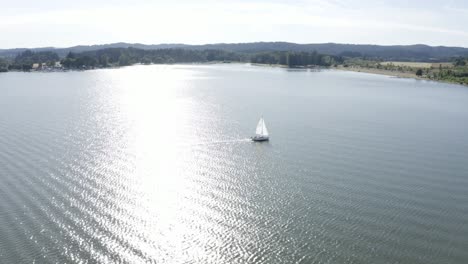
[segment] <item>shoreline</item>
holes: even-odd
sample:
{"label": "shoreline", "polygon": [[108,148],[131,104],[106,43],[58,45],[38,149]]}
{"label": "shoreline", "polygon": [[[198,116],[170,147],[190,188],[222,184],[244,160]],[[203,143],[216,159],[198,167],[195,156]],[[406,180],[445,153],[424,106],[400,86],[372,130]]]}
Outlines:
{"label": "shoreline", "polygon": [[[260,63],[240,62],[232,62],[214,61],[212,62],[182,63],[178,63],[168,64],[166,65],[202,65],[225,64],[247,64],[252,66],[261,67],[277,68],[288,69],[328,69],[341,71],[356,72],[388,76],[398,78],[408,78],[418,80],[432,81],[441,83],[461,85],[467,87],[468,87],[468,83],[453,82],[445,80],[432,79],[424,77],[417,76],[411,72],[394,71],[382,69],[371,68],[355,67],[357,66],[344,67],[340,65],[336,67],[328,66],[321,66],[293,67],[289,67],[285,65],[277,64],[264,64]],[[78,69],[66,68],[43,70],[32,70],[28,71],[14,70],[4,72],[0,72],[1,73],[15,72],[34,73],[68,72],[73,71],[83,71],[103,69],[116,69],[124,67],[132,66],[145,65],[165,65],[164,64],[136,64],[124,66],[116,66],[104,67],[88,68]]]}
{"label": "shoreline", "polygon": [[393,71],[380,69],[371,68],[353,67],[347,67],[339,66],[337,67],[333,67],[333,69],[344,71],[356,72],[360,72],[374,74],[389,76],[400,78],[410,78],[422,80],[432,80],[427,78],[417,76],[413,73],[397,71]]}
{"label": "shoreline", "polygon": [[[25,73],[43,73],[66,72],[80,72],[93,70],[112,69],[117,69],[125,67],[140,66],[163,65],[202,65],[225,64],[248,64],[248,62],[239,62],[235,61],[231,62],[231,61],[227,62],[223,61],[210,61],[208,62],[203,62],[171,63],[151,63],[149,64],[137,63],[129,65],[112,65],[104,67],[95,67],[73,68],[63,68],[65,67],[57,68],[38,69],[22,70],[17,69],[4,71],[0,71],[0,73],[10,73],[14,72]],[[270,66],[267,63],[266,66]]]}
{"label": "shoreline", "polygon": [[424,77],[417,76],[413,73],[397,71],[386,70],[380,69],[371,68],[353,67],[346,67],[340,66],[338,67],[331,67],[331,69],[334,69],[342,71],[357,72],[358,72],[381,75],[394,77],[397,78],[406,78],[418,80],[432,81],[437,82],[449,84],[453,84],[460,85],[468,87],[468,84],[465,83],[453,82],[445,80],[432,79]]}
{"label": "shoreline", "polygon": [[290,68],[285,65],[277,64],[271,64],[255,63],[248,62],[246,63],[252,66],[264,67],[279,68]]}
{"label": "shoreline", "polygon": [[464,83],[454,82],[444,80],[432,79],[429,78],[416,76],[415,73],[410,72],[394,71],[381,69],[369,68],[365,68],[353,66],[349,67],[343,67],[341,64],[337,67],[328,66],[330,67],[321,66],[313,67],[309,67],[291,68],[284,65],[271,64],[249,63],[253,66],[266,67],[278,68],[293,69],[326,69],[342,71],[354,72],[358,72],[372,74],[388,76],[398,78],[402,78],[420,80],[437,82],[449,84],[460,85],[468,87],[468,83]]}

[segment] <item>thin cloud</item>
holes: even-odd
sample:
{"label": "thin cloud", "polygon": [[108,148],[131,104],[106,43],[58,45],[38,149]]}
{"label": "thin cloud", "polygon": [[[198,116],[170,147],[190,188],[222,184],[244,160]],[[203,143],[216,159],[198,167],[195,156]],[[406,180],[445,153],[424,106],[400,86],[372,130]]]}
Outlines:
{"label": "thin cloud", "polygon": [[[448,4],[442,13],[429,2],[416,8],[415,3],[407,4],[385,1],[366,1],[361,2],[342,0],[325,1],[321,0],[299,0],[295,1],[259,0],[216,1],[212,0],[170,2],[137,0],[131,3],[119,0],[98,1],[96,5],[90,0],[86,0],[74,3],[45,0],[40,4],[24,0],[20,3],[25,6],[30,2],[31,8],[21,9],[18,4],[9,1],[5,7],[16,12],[0,11],[0,28],[3,33],[0,37],[0,43],[12,47],[45,44],[61,46],[89,41],[89,44],[122,41],[153,43],[162,43],[181,42],[195,44],[219,42],[239,42],[280,40],[303,43],[324,42],[332,42],[391,44],[424,43],[438,45],[467,46],[468,30],[463,25],[468,24],[467,9],[454,7]],[[33,38],[38,30],[47,38]]]}

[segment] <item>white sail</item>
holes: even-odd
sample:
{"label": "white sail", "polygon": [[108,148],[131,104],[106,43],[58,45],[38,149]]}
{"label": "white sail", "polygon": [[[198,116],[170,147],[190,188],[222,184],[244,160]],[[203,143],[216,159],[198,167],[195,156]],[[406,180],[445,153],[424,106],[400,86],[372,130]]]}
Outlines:
{"label": "white sail", "polygon": [[263,118],[261,118],[258,123],[256,129],[256,135],[262,135],[263,131]]}
{"label": "white sail", "polygon": [[261,136],[268,136],[268,131],[267,129],[263,118],[261,118],[258,123],[256,129],[256,135]]}
{"label": "white sail", "polygon": [[263,123],[262,121],[263,125],[263,135],[268,137],[268,131],[266,127],[265,121],[264,121],[262,117]]}

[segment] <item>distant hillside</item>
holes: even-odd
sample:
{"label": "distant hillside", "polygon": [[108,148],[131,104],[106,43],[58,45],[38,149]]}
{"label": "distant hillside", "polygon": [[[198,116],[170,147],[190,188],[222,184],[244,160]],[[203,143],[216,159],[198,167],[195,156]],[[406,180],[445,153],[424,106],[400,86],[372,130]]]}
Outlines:
{"label": "distant hillside", "polygon": [[211,49],[218,49],[241,52],[279,51],[316,51],[323,54],[334,55],[341,55],[351,57],[362,57],[379,58],[385,60],[410,61],[422,61],[445,60],[453,57],[464,56],[468,56],[468,48],[439,46],[435,47],[424,45],[390,46],[368,45],[340,44],[331,43],[317,44],[300,44],[284,42],[258,42],[256,43],[222,44],[213,44],[194,46],[189,46],[189,48],[202,49],[210,48]]}
{"label": "distant hillside", "polygon": [[[285,42],[256,42],[254,43],[226,43],[199,45],[171,44],[145,45],[146,44],[117,43],[101,45],[81,46],[77,46],[66,48],[48,48],[30,49],[34,51],[55,51],[60,57],[64,57],[69,52],[81,52],[94,51],[109,48],[127,48],[129,47],[148,50],[175,48],[180,48],[194,50],[203,50],[212,49],[248,53],[252,53],[272,51],[292,51],[299,52],[303,51],[308,52],[316,51],[323,54],[351,57],[365,57],[385,60],[404,61],[442,61],[461,56],[468,57],[468,48],[420,45],[401,45],[391,46],[369,45],[339,44],[334,43],[312,44],[301,44]],[[8,57],[12,58],[27,49],[9,49],[5,50],[0,50],[0,57]]]}
{"label": "distant hillside", "polygon": [[0,57],[13,58],[24,51],[29,50],[36,52],[45,51],[53,51],[57,53],[61,57],[65,57],[69,52],[73,52],[77,53],[93,51],[101,50],[111,48],[128,48],[130,47],[139,49],[150,50],[188,47],[190,45],[180,44],[166,44],[148,45],[136,43],[125,43],[121,42],[117,43],[98,45],[83,45],[75,46],[67,48],[56,48],[52,47],[38,48],[33,48],[29,49],[25,48],[5,49],[0,49]]}

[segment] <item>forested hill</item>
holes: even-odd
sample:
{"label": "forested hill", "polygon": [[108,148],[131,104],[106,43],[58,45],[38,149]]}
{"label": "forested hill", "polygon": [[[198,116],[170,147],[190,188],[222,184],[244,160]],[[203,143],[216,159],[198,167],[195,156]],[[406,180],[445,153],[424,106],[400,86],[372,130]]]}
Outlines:
{"label": "forested hill", "polygon": [[[135,48],[145,50],[152,50],[174,48],[193,50],[221,50],[233,52],[252,53],[278,51],[307,52],[311,52],[315,51],[322,54],[349,57],[364,57],[370,59],[378,59],[392,61],[446,61],[456,57],[468,57],[468,48],[420,45],[392,46],[368,45],[340,44],[333,43],[313,44],[301,44],[285,42],[253,42],[255,43],[213,44],[199,45],[169,44],[147,45],[143,44],[117,43],[101,45],[81,46],[76,46],[68,48],[50,48],[30,49],[34,51],[55,51],[60,57],[64,57],[70,52],[87,52],[110,48]],[[0,57],[7,57],[13,58],[27,49],[16,49],[0,50]]]}

